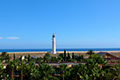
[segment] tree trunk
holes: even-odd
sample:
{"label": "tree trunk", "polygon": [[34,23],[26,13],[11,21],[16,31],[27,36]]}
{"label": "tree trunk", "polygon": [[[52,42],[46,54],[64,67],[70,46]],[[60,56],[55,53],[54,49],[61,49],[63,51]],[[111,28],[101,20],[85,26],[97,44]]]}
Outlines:
{"label": "tree trunk", "polygon": [[64,80],[64,70],[62,73],[63,79]]}
{"label": "tree trunk", "polygon": [[100,76],[100,80],[102,80],[102,76]]}
{"label": "tree trunk", "polygon": [[14,69],[11,69],[10,73],[11,71],[11,79],[15,78],[13,77],[14,73]]}
{"label": "tree trunk", "polygon": [[94,77],[92,75],[91,80],[94,80]]}
{"label": "tree trunk", "polygon": [[23,72],[21,68],[21,72],[20,79],[23,80]]}
{"label": "tree trunk", "polygon": [[77,73],[75,71],[75,80],[77,80]]}

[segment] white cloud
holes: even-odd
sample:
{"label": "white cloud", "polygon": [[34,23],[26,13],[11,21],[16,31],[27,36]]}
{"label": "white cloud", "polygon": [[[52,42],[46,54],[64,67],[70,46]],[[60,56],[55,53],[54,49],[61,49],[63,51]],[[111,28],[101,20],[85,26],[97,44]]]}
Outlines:
{"label": "white cloud", "polygon": [[21,39],[18,37],[8,37],[5,39]]}
{"label": "white cloud", "polygon": [[3,39],[1,36],[0,39]]}

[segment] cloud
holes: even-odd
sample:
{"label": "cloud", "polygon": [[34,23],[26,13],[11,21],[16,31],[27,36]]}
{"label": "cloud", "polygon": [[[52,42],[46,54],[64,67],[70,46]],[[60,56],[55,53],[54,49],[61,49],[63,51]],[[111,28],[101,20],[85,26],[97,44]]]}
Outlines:
{"label": "cloud", "polygon": [[0,39],[3,39],[1,36]]}
{"label": "cloud", "polygon": [[18,37],[8,37],[5,39],[21,39]]}

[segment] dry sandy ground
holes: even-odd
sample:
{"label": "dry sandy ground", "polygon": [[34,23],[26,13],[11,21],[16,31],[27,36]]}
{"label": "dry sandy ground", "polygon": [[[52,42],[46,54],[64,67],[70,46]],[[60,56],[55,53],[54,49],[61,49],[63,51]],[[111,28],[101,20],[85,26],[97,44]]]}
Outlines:
{"label": "dry sandy ground", "polygon": [[[37,57],[43,57],[45,54],[46,53],[48,52],[16,52],[12,53],[6,53],[8,54],[12,57],[14,53],[16,56],[16,57],[23,56],[23,55],[26,56],[29,54]],[[88,55],[86,53],[88,52],[86,51],[67,51],[68,54],[69,52],[71,56],[71,53],[75,53],[75,55],[80,55],[78,54],[83,55]],[[103,52],[107,52],[114,55],[119,56],[120,56],[120,51],[100,51]],[[58,56],[60,52],[61,53],[65,53],[62,51],[58,52],[56,53],[58,54],[53,55],[55,54],[51,54],[51,56]],[[101,52],[99,51],[93,51],[96,53]]]}

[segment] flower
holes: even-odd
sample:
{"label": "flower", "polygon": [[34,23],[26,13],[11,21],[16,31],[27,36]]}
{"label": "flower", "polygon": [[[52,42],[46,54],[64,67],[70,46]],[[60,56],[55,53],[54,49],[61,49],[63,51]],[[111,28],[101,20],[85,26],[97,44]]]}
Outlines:
{"label": "flower", "polygon": [[9,77],[9,75],[6,76]]}

